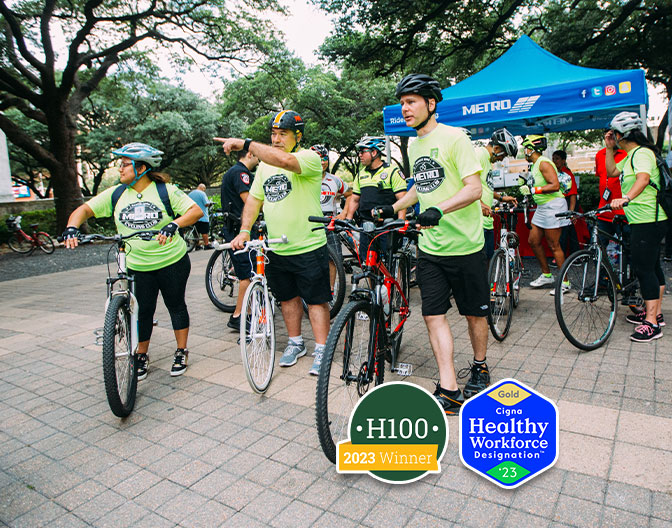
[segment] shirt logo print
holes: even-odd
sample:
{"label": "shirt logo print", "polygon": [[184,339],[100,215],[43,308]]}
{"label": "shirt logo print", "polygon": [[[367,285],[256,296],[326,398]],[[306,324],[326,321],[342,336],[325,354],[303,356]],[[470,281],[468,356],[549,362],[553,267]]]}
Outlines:
{"label": "shirt logo print", "polygon": [[423,193],[428,193],[438,188],[443,182],[445,178],[445,172],[442,166],[437,162],[431,158],[426,156],[422,156],[415,161],[413,168],[413,174],[417,191]]}
{"label": "shirt logo print", "polygon": [[277,174],[268,178],[263,185],[265,198],[270,202],[279,202],[288,196],[292,189],[291,181],[283,174]]}

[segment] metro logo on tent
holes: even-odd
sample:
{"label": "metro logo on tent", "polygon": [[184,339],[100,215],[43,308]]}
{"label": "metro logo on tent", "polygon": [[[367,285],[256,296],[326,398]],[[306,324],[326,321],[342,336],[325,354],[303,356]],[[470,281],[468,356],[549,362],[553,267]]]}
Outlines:
{"label": "metro logo on tent", "polygon": [[540,97],[540,95],[534,95],[536,96],[523,97],[519,98],[511,109],[508,113],[517,113],[528,112],[534,105]]}

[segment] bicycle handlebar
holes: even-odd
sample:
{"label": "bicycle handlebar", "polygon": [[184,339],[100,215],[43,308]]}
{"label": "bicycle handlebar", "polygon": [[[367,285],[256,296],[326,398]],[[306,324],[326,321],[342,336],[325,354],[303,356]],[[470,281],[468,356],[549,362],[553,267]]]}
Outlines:
{"label": "bicycle handlebar", "polygon": [[[602,207],[595,210],[582,213],[575,211],[567,211],[555,214],[556,218],[569,218],[578,217],[595,218],[597,214],[604,212],[612,211],[611,204],[607,204]],[[621,207],[628,207],[628,202],[625,202]]]}
{"label": "bicycle handlebar", "polygon": [[[98,240],[120,242],[132,238],[137,237],[147,241],[151,239],[161,231],[155,230],[145,230],[133,233],[129,235],[124,235],[116,234],[112,236],[109,236],[101,234],[81,234],[77,237],[80,243],[83,244],[89,243],[94,240]],[[58,236],[57,239],[59,243],[64,241],[63,236]]]}
{"label": "bicycle handlebar", "polygon": [[[252,249],[260,247],[267,251],[274,251],[274,248],[269,247],[270,244],[287,244],[289,241],[285,234],[279,238],[271,239],[254,239],[246,242],[245,246],[243,249],[235,251],[235,254],[238,254],[248,252]],[[231,249],[231,242],[222,244],[214,241],[213,245],[216,250],[227,250]]]}
{"label": "bicycle handlebar", "polygon": [[[370,234],[396,230],[401,232],[420,233],[420,231],[412,227],[415,223],[408,220],[400,219],[392,220],[379,227],[375,227],[374,222],[364,222],[364,226],[360,227],[346,221],[331,217],[309,216],[308,219],[311,222],[327,224],[313,229],[313,230],[322,229],[332,229],[338,227],[345,229],[349,229],[357,232]],[[373,229],[364,227],[367,223],[374,225]]]}

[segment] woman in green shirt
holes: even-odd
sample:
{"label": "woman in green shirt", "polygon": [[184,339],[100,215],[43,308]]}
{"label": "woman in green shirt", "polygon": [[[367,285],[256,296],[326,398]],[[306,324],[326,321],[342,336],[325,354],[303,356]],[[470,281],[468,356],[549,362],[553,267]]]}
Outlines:
{"label": "woman in green shirt", "polygon": [[[665,325],[661,310],[663,296],[665,288],[665,279],[660,262],[660,253],[661,243],[665,234],[667,216],[657,202],[657,191],[654,185],[660,189],[661,180],[656,159],[657,148],[647,138],[643,132],[643,121],[636,112],[621,112],[612,119],[609,131],[605,134],[606,154],[606,168],[608,177],[615,177],[620,175],[623,197],[611,201],[611,209],[621,209],[627,204],[624,211],[631,228],[630,246],[633,269],[639,281],[641,294],[645,302],[645,312],[627,316],[625,320],[637,325],[630,339],[637,342],[648,342],[662,337],[661,327]],[[616,164],[614,158],[614,151],[617,147],[627,151],[627,156]]]}

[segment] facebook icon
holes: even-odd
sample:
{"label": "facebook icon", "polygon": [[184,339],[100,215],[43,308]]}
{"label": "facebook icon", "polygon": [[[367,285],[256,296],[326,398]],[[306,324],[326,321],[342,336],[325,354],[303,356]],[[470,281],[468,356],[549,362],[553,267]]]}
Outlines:
{"label": "facebook icon", "polygon": [[582,98],[586,98],[587,96],[587,90],[585,89],[584,88],[581,92],[581,96]]}

